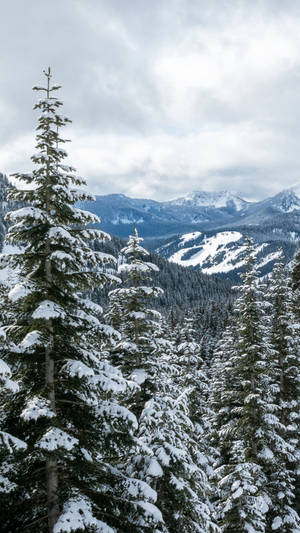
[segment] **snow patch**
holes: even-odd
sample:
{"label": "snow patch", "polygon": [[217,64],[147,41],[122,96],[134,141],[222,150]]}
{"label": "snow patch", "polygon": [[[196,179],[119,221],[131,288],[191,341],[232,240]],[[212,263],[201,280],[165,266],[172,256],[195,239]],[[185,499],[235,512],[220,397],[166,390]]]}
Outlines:
{"label": "snow patch", "polygon": [[68,360],[68,362],[61,368],[62,372],[66,372],[67,373],[72,377],[80,377],[78,378],[87,377],[93,377],[95,374],[92,368],[89,367],[82,362],[81,361],[73,360]]}
{"label": "snow patch", "polygon": [[[225,252],[225,258],[219,263],[210,267],[204,268],[201,270],[205,273],[211,274],[219,272],[227,272],[233,269],[232,262],[237,256],[241,252],[242,246],[237,249],[229,251],[227,248],[228,244],[237,242],[242,238],[242,234],[235,231],[218,232],[215,236],[209,237],[205,237],[199,245],[188,248],[181,249],[173,254],[169,259],[169,261],[185,266],[202,266],[209,258],[212,262],[217,253]],[[201,245],[201,250],[197,251],[188,259],[182,259],[186,253],[196,248],[198,249]]]}
{"label": "snow patch", "polygon": [[27,296],[27,295],[32,293],[32,288],[28,287],[21,283],[17,283],[10,291],[8,294],[8,297],[10,301],[15,302]]}
{"label": "snow patch", "polygon": [[3,444],[8,450],[11,454],[12,453],[16,450],[24,450],[27,448],[27,444],[21,440],[3,431],[0,431],[0,438]]}
{"label": "snow patch", "polygon": [[148,376],[148,373],[143,369],[135,369],[131,374],[131,379],[132,379],[137,383],[140,385],[144,383],[146,380]]}
{"label": "snow patch", "polygon": [[180,242],[179,246],[184,246],[187,242],[192,241],[196,239],[200,236],[201,236],[202,232],[196,231],[195,232],[184,234],[180,237]]}
{"label": "snow patch", "polygon": [[46,343],[42,340],[42,336],[40,331],[36,330],[33,331],[29,332],[24,338],[18,346],[18,348],[22,351],[30,350],[31,349],[35,346],[39,345],[43,342],[44,345]]}

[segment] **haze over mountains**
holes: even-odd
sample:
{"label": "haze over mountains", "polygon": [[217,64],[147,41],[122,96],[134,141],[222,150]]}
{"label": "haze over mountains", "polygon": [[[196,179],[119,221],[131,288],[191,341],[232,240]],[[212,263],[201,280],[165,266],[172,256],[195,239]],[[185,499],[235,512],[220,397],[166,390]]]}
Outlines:
{"label": "haze over mountains", "polygon": [[147,246],[170,260],[183,265],[201,269],[208,274],[216,273],[228,276],[234,275],[242,270],[244,265],[245,245],[247,235],[254,239],[258,261],[262,274],[269,273],[278,254],[278,246],[282,247],[288,260],[292,256],[300,237],[300,184],[292,188],[286,189],[274,196],[258,202],[249,202],[229,191],[212,192],[202,191],[195,191],[175,200],[162,202],[146,199],[134,199],[121,194],[113,194],[102,196],[96,196],[95,202],[87,202],[81,205],[100,216],[102,228],[112,234],[125,238],[132,232],[132,227],[135,222],[141,235],[146,239]]}

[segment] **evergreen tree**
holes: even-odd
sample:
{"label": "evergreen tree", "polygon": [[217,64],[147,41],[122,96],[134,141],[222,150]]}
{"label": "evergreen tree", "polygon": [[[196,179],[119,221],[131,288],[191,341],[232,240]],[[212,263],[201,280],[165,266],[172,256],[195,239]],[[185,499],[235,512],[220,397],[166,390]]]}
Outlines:
{"label": "evergreen tree", "polygon": [[191,405],[196,395],[191,384],[191,380],[186,378],[186,369],[176,362],[176,354],[171,343],[163,338],[156,337],[156,356],[155,361],[157,386],[153,393],[152,398],[147,401],[141,414],[138,435],[142,445],[142,452],[136,456],[133,464],[135,468],[133,472],[148,483],[157,491],[158,497],[157,504],[162,512],[165,524],[164,533],[174,533],[179,530],[185,533],[197,532],[202,533],[219,531],[213,520],[211,507],[209,501],[209,486],[207,474],[208,461],[201,448],[203,438],[190,417]]}
{"label": "evergreen tree", "polygon": [[128,244],[122,251],[128,261],[119,266],[119,273],[124,274],[126,287],[118,288],[110,292],[110,304],[107,316],[111,325],[118,326],[122,334],[122,341],[114,347],[114,355],[127,375],[135,377],[141,388],[141,392],[135,399],[134,412],[138,413],[139,425],[137,435],[139,447],[128,462],[128,472],[151,485],[158,495],[157,505],[162,512],[165,525],[162,531],[172,533],[180,529],[183,533],[200,532],[210,532],[216,529],[211,518],[211,510],[207,501],[206,488],[207,477],[204,471],[196,461],[199,457],[197,443],[194,437],[194,426],[189,417],[189,395],[192,389],[188,386],[183,388],[180,366],[175,364],[174,347],[167,337],[171,337],[165,322],[158,313],[148,308],[146,301],[160,294],[161,290],[151,284],[149,273],[158,271],[156,266],[142,259],[149,253],[140,245],[141,240],[135,228],[134,236],[130,237]]}
{"label": "evergreen tree", "polygon": [[120,329],[122,336],[121,342],[116,344],[112,353],[113,359],[118,362],[125,375],[135,379],[140,386],[140,390],[136,395],[132,407],[134,413],[139,416],[145,403],[150,397],[156,385],[153,370],[153,359],[156,346],[155,341],[155,331],[157,331],[160,313],[147,307],[148,301],[162,294],[163,290],[150,284],[150,273],[159,270],[157,266],[143,259],[150,254],[139,244],[144,240],[139,237],[135,226],[133,236],[130,236],[128,244],[120,251],[127,260],[119,266],[118,271],[124,278],[125,286],[115,289],[109,293],[110,303],[106,316],[109,324]]}
{"label": "evergreen tree", "polygon": [[292,302],[288,276],[283,261],[282,251],[280,256],[275,265],[270,285],[268,289],[268,300],[270,304],[271,314],[269,343],[270,347],[268,365],[275,406],[274,413],[278,418],[278,424],[276,428],[276,434],[273,444],[274,459],[268,473],[268,479],[271,501],[270,511],[267,516],[268,522],[266,531],[278,530],[283,533],[300,531],[300,521],[295,510],[295,472],[297,464],[297,451],[299,444],[299,391],[300,379],[299,356],[299,340],[294,335],[294,322],[292,312]]}
{"label": "evergreen tree", "polygon": [[121,458],[131,449],[133,431],[136,426],[135,416],[118,401],[136,389],[136,385],[125,380],[120,371],[110,365],[104,352],[98,349],[100,338],[119,334],[99,322],[100,308],[81,295],[110,281],[101,266],[114,258],[91,250],[89,240],[107,238],[103,232],[86,228],[89,223],[100,222],[98,218],[73,206],[78,201],[88,197],[75,188],[85,182],[74,174],[75,169],[62,163],[67,153],[61,146],[66,142],[60,135],[60,129],[70,121],[58,112],[62,104],[54,95],[60,86],[51,85],[50,69],[46,72],[47,86],[33,88],[46,94],[34,107],[40,111],[37,129],[37,152],[32,158],[35,168],[32,173],[16,174],[17,178],[35,187],[28,190],[11,190],[10,199],[25,202],[27,206],[8,214],[10,225],[7,241],[23,246],[22,253],[7,257],[9,263],[19,271],[19,282],[9,293],[10,301],[18,303],[18,309],[5,328],[7,339],[5,362],[10,363],[20,388],[4,403],[1,429],[26,443],[15,459],[14,468],[9,470],[9,481],[17,487],[9,498],[4,495],[1,504],[1,530],[19,533],[24,531],[57,533],[64,532],[129,532],[151,531],[161,522],[161,515],[153,503],[157,495],[143,482],[127,477],[117,469]]}
{"label": "evergreen tree", "polygon": [[294,310],[297,319],[300,319],[300,247],[299,247],[293,259],[292,266],[292,288],[293,292]]}
{"label": "evergreen tree", "polygon": [[[266,352],[266,333],[263,323],[263,305],[261,301],[261,294],[257,284],[257,275],[251,239],[248,243],[247,268],[240,296],[236,304],[237,321],[235,334],[231,337],[227,334],[225,349],[219,360],[218,394],[214,394],[214,407],[216,414],[216,426],[221,450],[220,463],[216,471],[219,489],[218,509],[223,532],[264,533],[266,525],[266,513],[269,509],[270,499],[267,487],[266,471],[274,457],[273,452],[270,447],[274,440],[275,427],[278,422],[277,418],[273,415],[274,407],[268,391],[269,381],[267,373]],[[223,367],[225,371],[225,377],[230,376],[228,383],[221,375]]]}
{"label": "evergreen tree", "polygon": [[[291,267],[291,277],[292,299],[293,325],[294,329],[293,334],[294,338],[297,339],[298,349],[298,356],[299,358],[300,330],[300,247],[299,247],[293,259]],[[296,483],[296,507],[299,517],[300,515],[300,448],[298,443],[297,454]],[[296,396],[296,400],[298,403],[298,408],[297,417],[299,420],[299,405],[300,401],[299,396]],[[299,366],[299,360],[298,363]]]}
{"label": "evergreen tree", "polygon": [[[10,472],[13,470],[15,461],[19,451],[26,450],[27,446],[25,442],[5,431],[0,431],[0,494],[9,494],[16,489],[17,485],[10,478]],[[12,395],[18,391],[18,384],[11,379],[12,375],[11,369],[4,360],[0,358],[0,404],[2,407],[8,396]],[[0,346],[1,352],[3,352],[6,339],[5,331],[0,327]],[[5,417],[5,413],[1,407],[0,414],[0,427],[3,427],[3,420]],[[4,292],[4,287],[1,285],[1,293]]]}

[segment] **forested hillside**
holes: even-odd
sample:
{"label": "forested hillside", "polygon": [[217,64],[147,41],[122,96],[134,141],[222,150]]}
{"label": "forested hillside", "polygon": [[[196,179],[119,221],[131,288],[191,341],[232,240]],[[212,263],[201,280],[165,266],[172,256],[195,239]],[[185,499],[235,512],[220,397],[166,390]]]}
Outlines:
{"label": "forested hillside", "polygon": [[[149,251],[149,260],[159,267],[159,271],[153,273],[153,280],[163,288],[164,294],[160,295],[156,301],[156,307],[166,314],[172,307],[177,315],[181,315],[201,305],[208,301],[214,302],[221,307],[227,303],[231,303],[234,296],[232,289],[232,283],[228,280],[221,279],[217,276],[210,276],[197,271],[180,266],[169,262],[164,258],[153,252]],[[116,237],[112,236],[109,242],[100,243],[94,242],[95,249],[110,253],[122,260],[120,253],[126,242]],[[105,291],[101,297],[105,301]]]}

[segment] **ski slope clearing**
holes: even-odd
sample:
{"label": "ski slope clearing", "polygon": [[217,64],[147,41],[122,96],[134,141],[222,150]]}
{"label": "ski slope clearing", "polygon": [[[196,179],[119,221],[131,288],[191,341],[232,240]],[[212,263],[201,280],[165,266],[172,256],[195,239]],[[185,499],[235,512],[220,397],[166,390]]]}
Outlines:
{"label": "ski slope clearing", "polygon": [[[169,257],[169,261],[179,264],[186,267],[200,267],[203,273],[210,274],[225,274],[235,270],[239,270],[245,266],[246,240],[244,235],[237,231],[226,231],[219,232],[212,236],[205,235],[201,238],[202,232],[195,232],[182,235],[179,240],[178,245],[178,250]],[[258,269],[276,260],[278,256],[278,252],[269,252],[267,243],[254,244],[254,252],[256,256],[262,255],[258,259]]]}

